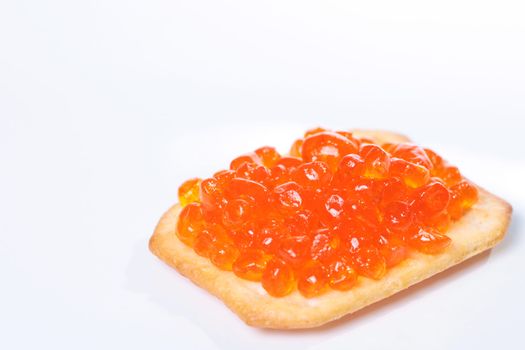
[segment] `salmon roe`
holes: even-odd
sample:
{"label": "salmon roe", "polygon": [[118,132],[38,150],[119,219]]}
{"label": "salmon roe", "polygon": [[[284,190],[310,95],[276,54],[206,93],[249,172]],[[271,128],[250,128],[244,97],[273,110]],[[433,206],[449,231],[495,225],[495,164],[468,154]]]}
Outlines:
{"label": "salmon roe", "polygon": [[269,295],[276,297],[285,296],[296,290],[309,299],[330,290],[345,291],[351,289],[361,277],[380,280],[389,269],[416,253],[439,254],[451,244],[451,240],[446,234],[448,228],[476,203],[478,196],[477,188],[460,174],[458,168],[450,165],[433,151],[410,143],[378,144],[369,139],[359,138],[346,131],[334,132],[321,128],[306,131],[304,137],[294,141],[288,156],[281,156],[273,147],[263,147],[234,159],[228,169],[217,172],[211,177],[203,180],[195,178],[184,182],[179,189],[179,200],[183,208],[179,216],[176,231],[178,238],[201,256],[207,258],[220,269],[232,272],[240,278],[261,283]]}

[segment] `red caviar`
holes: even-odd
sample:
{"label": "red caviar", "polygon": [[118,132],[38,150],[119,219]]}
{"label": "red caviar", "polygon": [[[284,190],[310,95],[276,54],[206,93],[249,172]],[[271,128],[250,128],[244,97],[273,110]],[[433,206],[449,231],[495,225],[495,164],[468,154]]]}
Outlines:
{"label": "red caviar", "polygon": [[391,269],[416,252],[427,254],[439,254],[452,243],[446,232],[452,223],[462,217],[478,200],[478,189],[462,176],[457,167],[450,165],[433,151],[409,143],[379,144],[344,131],[333,132],[322,128],[316,128],[308,131],[291,145],[290,156],[282,156],[272,147],[263,147],[234,159],[227,170],[223,170],[206,179],[190,179],[179,187],[179,200],[183,208],[179,216],[176,233],[179,239],[201,256],[207,258],[220,269],[233,272],[240,278],[261,283],[269,295],[282,298],[295,290],[309,298],[323,294],[329,289],[343,291],[351,289],[359,280],[359,276],[379,280]]}

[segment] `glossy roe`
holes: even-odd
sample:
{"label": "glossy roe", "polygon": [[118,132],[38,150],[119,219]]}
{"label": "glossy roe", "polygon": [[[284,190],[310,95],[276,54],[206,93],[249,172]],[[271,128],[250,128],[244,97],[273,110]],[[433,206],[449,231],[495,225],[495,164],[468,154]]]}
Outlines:
{"label": "glossy roe", "polygon": [[415,253],[439,254],[454,242],[445,234],[449,227],[472,207],[478,199],[478,189],[461,175],[458,168],[450,165],[434,151],[408,143],[378,145],[369,139],[359,138],[346,131],[331,131],[317,127],[293,143],[289,156],[282,156],[272,147],[265,146],[236,158],[231,163],[229,169],[219,171],[207,179],[190,179],[179,187],[179,202],[183,207],[178,220],[176,234],[181,241],[222,270],[231,271],[240,278],[259,283],[272,297],[283,297],[296,290],[307,298],[316,297],[330,290],[347,291],[359,283],[359,276],[379,280],[391,269]]}

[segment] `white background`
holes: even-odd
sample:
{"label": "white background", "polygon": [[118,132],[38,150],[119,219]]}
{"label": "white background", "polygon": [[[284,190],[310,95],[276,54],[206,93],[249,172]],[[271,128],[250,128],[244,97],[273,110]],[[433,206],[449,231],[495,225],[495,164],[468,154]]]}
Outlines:
{"label": "white background", "polygon": [[[525,200],[525,146],[520,118],[525,118],[525,8],[522,1],[217,1],[138,0],[70,1],[4,0],[0,2],[0,349],[95,349],[99,348],[148,349],[329,349],[408,349],[523,348],[525,246],[522,235]],[[343,320],[317,330],[289,332],[249,329],[219,302],[158,261],[147,249],[147,241],[161,213],[176,201],[177,186],[188,177],[210,175],[236,155],[265,144],[277,145],[282,152],[304,129],[319,125],[344,128],[359,127],[385,128],[403,132],[459,165],[468,177],[513,203],[514,219],[506,240],[492,251]]]}

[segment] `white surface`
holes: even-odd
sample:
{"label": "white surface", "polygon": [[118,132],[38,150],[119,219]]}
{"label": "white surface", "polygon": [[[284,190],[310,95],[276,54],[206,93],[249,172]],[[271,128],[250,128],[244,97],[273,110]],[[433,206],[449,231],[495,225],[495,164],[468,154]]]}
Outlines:
{"label": "white surface", "polygon": [[[525,206],[525,166],[523,128],[517,119],[525,117],[525,12],[521,1],[442,1],[438,2],[374,1],[355,3],[344,1],[88,1],[3,1],[0,8],[0,349],[188,348],[233,349],[410,349],[521,348],[525,309],[523,210]],[[233,156],[266,143],[284,150],[306,128],[321,124],[330,127],[380,127],[398,130],[435,149],[455,163],[473,180],[510,201],[516,210],[508,238],[493,251],[340,322],[316,330],[293,332],[264,331],[247,327],[222,304],[162,264],[147,251],[147,241],[161,213],[176,201],[177,186],[188,176],[205,176],[225,165]]]}

